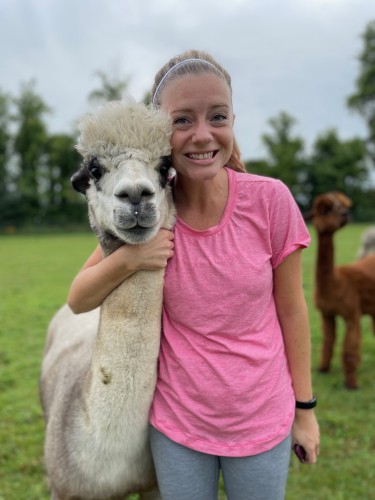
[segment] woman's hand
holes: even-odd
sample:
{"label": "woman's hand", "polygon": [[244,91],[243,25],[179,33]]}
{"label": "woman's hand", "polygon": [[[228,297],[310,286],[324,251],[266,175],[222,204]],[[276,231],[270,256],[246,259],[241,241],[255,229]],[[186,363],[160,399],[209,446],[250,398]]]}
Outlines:
{"label": "woman's hand", "polygon": [[150,242],[134,245],[126,245],[126,247],[122,247],[117,251],[123,251],[124,254],[129,266],[133,268],[134,272],[142,269],[147,270],[155,270],[165,268],[169,259],[174,255],[174,242],[173,244],[174,234],[170,231],[162,228]]}
{"label": "woman's hand", "polygon": [[126,279],[139,270],[156,270],[165,268],[168,260],[174,253],[173,232],[162,228],[152,240],[143,244],[133,245],[123,245],[111,254],[103,258],[100,246],[98,246],[86,262],[73,281],[70,290],[67,301],[73,312],[78,313],[86,312],[98,307],[109,294]]}
{"label": "woman's hand", "polygon": [[319,444],[320,440],[319,431],[319,427],[315,415],[314,410],[310,410],[296,409],[295,418],[292,429],[292,448],[296,444],[302,445],[306,452],[306,457],[305,462],[311,464],[315,464],[320,451]]}

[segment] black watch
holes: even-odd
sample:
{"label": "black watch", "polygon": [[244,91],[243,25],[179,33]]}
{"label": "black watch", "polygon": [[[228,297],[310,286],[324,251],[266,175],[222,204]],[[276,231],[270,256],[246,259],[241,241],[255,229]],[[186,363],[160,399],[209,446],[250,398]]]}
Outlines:
{"label": "black watch", "polygon": [[310,400],[306,402],[296,401],[296,408],[299,409],[305,409],[307,410],[315,408],[317,405],[317,400],[315,396],[312,396],[314,397]]}

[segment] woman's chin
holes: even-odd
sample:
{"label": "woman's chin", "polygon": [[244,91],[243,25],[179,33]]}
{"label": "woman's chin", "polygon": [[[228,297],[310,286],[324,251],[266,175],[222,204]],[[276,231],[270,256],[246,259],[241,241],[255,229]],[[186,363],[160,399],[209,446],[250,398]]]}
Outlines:
{"label": "woman's chin", "polygon": [[200,182],[207,181],[214,179],[222,170],[223,166],[217,164],[217,163],[213,162],[212,164],[207,164],[203,165],[195,164],[190,167],[191,168],[185,169],[177,170],[177,176],[181,176],[186,178],[192,181]]}

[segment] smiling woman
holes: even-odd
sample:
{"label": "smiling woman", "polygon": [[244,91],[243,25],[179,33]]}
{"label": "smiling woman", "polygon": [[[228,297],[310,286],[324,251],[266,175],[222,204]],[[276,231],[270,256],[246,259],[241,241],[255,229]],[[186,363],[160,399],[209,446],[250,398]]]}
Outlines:
{"label": "smiling woman", "polygon": [[[232,103],[232,95],[231,78],[228,72],[208,54],[200,51],[192,50],[171,60],[157,73],[152,91],[152,100],[154,105],[160,106],[163,99],[164,87],[169,87],[177,81],[184,86],[184,92],[178,90],[179,86],[175,88],[186,101],[181,101],[180,105],[172,111],[178,115],[174,116],[174,130],[183,131],[191,128],[189,117],[183,114],[187,111],[193,111],[189,106],[189,94],[190,96],[190,106],[193,99],[195,110],[202,104],[209,108],[209,113],[205,118],[211,125],[224,126],[230,126],[232,137],[231,153],[225,164],[230,168],[240,172],[245,172],[244,164],[241,159],[240,152],[233,134],[233,123],[234,119]],[[201,84],[208,84],[213,93],[210,97],[210,101],[206,103],[202,96],[200,102],[194,103],[195,94],[189,86],[189,78],[195,91],[199,85],[194,77],[202,77]],[[204,85],[199,90],[205,93],[205,97],[208,97],[209,91]],[[169,104],[176,106],[176,99]],[[183,76],[187,77],[188,81],[184,82]],[[217,76],[210,80],[209,76]]]}
{"label": "smiling woman", "polygon": [[177,182],[185,182],[189,180],[205,180],[212,179],[224,165],[226,165],[232,153],[233,147],[233,123],[234,119],[231,101],[230,89],[224,80],[218,76],[205,73],[185,76],[182,80],[173,80],[165,85],[159,97],[163,107],[171,116],[173,125],[173,132],[171,141],[173,166],[178,173]]}
{"label": "smiling woman", "polygon": [[[295,408],[297,399],[303,402],[312,399],[308,322],[301,284],[301,248],[308,245],[309,237],[297,207],[287,188],[274,180],[245,174],[234,142],[231,80],[227,72],[208,54],[198,51],[188,51],[168,62],[156,76],[153,91],[153,101],[171,116],[173,127],[171,141],[173,166],[176,172],[172,185],[178,218],[174,228],[175,254],[168,262],[165,279],[163,325],[159,360],[159,375],[150,415],[152,448],[162,498],[216,498],[219,466],[223,472],[225,487],[230,498],[284,498],[291,443],[305,447],[306,463],[315,463],[319,449],[318,427],[312,409],[307,412]],[[262,470],[254,478],[253,470]]]}

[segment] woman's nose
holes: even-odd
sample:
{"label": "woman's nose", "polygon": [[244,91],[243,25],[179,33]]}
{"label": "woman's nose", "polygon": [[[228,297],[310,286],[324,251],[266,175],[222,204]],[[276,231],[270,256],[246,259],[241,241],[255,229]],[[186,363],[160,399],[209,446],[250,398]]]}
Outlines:
{"label": "woman's nose", "polygon": [[210,127],[206,122],[198,122],[195,127],[193,135],[193,142],[208,142],[212,139],[212,135]]}

